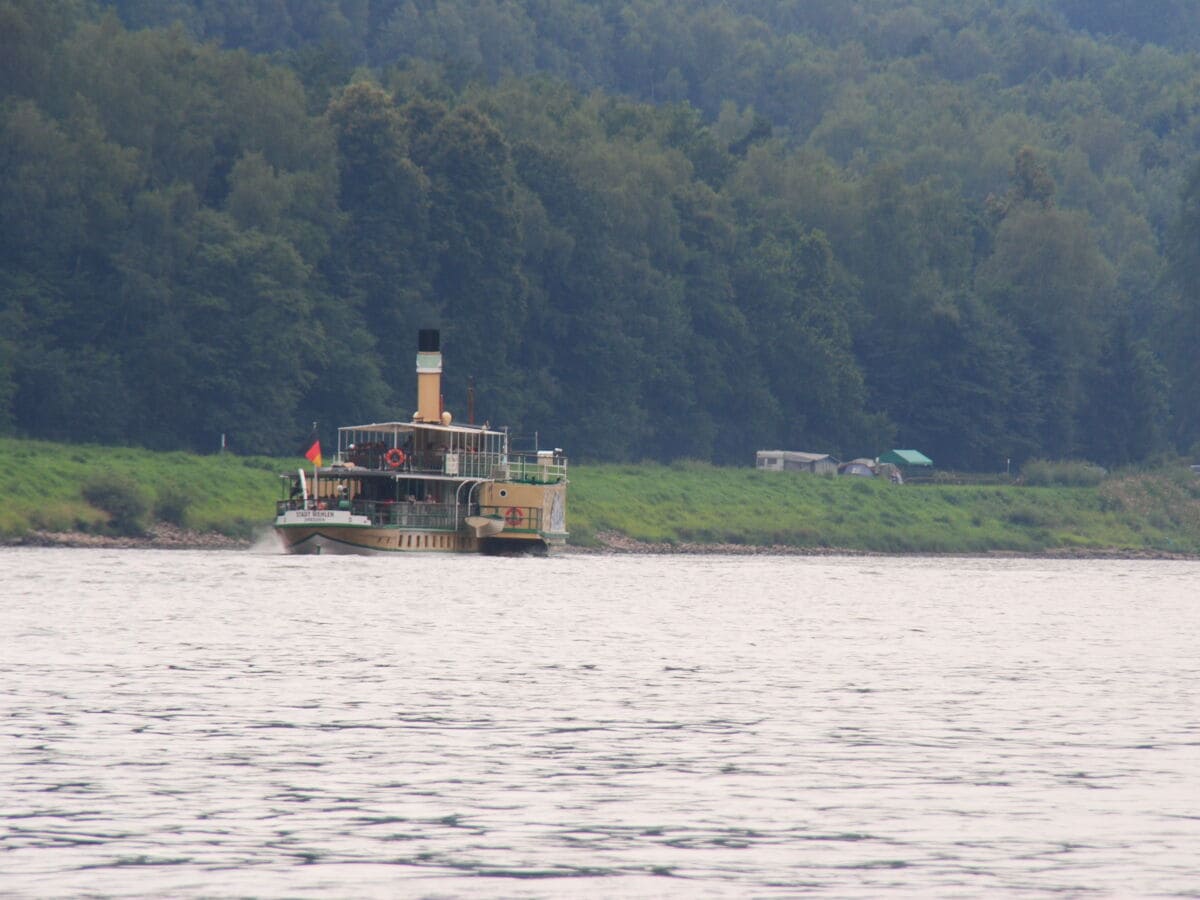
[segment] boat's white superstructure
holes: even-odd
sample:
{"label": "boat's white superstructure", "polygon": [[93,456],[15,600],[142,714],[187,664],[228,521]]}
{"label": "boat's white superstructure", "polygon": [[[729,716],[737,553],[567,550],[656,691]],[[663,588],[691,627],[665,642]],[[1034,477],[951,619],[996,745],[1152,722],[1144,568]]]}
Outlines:
{"label": "boat's white superstructure", "polygon": [[290,553],[482,552],[543,551],[566,542],[566,460],[560,451],[511,452],[508,431],[484,425],[459,425],[441,407],[440,381],[441,369],[440,341],[437,331],[422,331],[417,358],[419,408],[410,421],[387,421],[339,428],[337,452],[330,465],[287,476],[288,497],[278,502],[275,528]]}

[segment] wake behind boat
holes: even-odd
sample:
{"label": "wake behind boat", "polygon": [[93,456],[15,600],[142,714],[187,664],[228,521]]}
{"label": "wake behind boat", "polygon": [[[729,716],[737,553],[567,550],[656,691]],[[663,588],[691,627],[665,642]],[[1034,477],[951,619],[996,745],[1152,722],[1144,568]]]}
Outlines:
{"label": "wake behind boat", "polygon": [[559,450],[512,453],[507,429],[454,424],[451,414],[442,409],[440,336],[437,330],[420,331],[417,356],[418,408],[409,422],[380,422],[338,428],[338,451],[329,466],[315,465],[310,479],[302,469],[283,477],[288,497],[278,501],[274,528],[289,553],[369,554],[403,552],[543,552],[566,543],[567,460]]}

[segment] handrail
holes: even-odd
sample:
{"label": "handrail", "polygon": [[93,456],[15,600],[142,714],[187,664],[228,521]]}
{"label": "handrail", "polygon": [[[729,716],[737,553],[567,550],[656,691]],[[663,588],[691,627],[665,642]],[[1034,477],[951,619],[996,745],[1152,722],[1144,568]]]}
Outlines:
{"label": "handrail", "polygon": [[499,518],[505,520],[505,531],[526,532],[540,531],[542,526],[542,508],[533,506],[480,505],[478,515]]}
{"label": "handrail", "polygon": [[406,452],[402,463],[396,466],[389,466],[381,449],[366,447],[346,456],[339,454],[334,460],[335,465],[351,464],[369,470],[419,474],[436,474],[457,477],[542,484],[555,483],[565,480],[567,472],[567,458],[560,456],[549,456],[534,454],[477,452],[466,450],[434,450]]}
{"label": "handrail", "polygon": [[366,517],[372,526],[395,526],[426,530],[457,531],[460,509],[456,503],[435,503],[408,501],[378,501],[358,500],[338,502],[334,501],[294,499],[277,502],[277,514],[281,515],[292,509],[323,509],[348,511],[351,515]]}
{"label": "handrail", "polygon": [[543,525],[543,509],[539,506],[484,505],[453,503],[434,503],[407,501],[333,501],[297,498],[277,501],[276,506],[277,515],[282,515],[290,510],[340,510],[369,520],[371,526],[380,527],[386,526],[426,530],[457,531],[466,515],[475,514],[504,520],[506,532],[541,532]]}
{"label": "handrail", "polygon": [[567,458],[560,456],[547,456],[536,454],[510,454],[501,466],[502,471],[494,477],[499,480],[539,484],[557,483],[566,479],[567,471]]}

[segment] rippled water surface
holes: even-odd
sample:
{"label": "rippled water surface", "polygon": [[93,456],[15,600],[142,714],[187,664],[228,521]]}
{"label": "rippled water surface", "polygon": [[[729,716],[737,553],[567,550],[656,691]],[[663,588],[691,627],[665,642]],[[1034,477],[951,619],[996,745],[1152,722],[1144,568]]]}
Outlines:
{"label": "rippled water surface", "polygon": [[928,559],[567,556],[553,559],[288,557],[247,552],[9,550],[0,552],[0,894],[7,896],[517,897],[1042,896],[1200,896],[1200,564],[1172,562],[1065,562]]}

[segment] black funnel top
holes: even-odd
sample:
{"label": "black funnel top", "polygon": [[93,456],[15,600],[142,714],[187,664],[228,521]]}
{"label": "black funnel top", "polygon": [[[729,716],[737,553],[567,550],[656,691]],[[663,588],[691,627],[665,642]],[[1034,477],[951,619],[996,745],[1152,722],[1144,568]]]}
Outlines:
{"label": "black funnel top", "polygon": [[420,329],[418,337],[418,352],[440,352],[440,332],[436,329]]}

